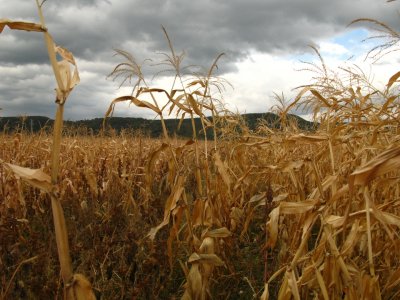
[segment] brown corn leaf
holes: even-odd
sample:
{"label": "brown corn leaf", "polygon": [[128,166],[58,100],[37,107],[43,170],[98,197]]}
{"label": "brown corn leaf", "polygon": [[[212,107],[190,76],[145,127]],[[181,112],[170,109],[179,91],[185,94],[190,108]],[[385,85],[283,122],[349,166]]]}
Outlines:
{"label": "brown corn leaf", "polygon": [[383,291],[392,289],[399,286],[400,284],[400,268],[397,269],[397,270],[392,273],[389,277],[383,290]]}
{"label": "brown corn leaf", "polygon": [[35,31],[36,32],[45,32],[48,30],[45,28],[40,24],[33,23],[29,22],[19,21],[14,21],[7,19],[0,19],[0,33],[2,32],[5,26],[8,26],[10,29],[15,30]]}
{"label": "brown corn leaf", "polygon": [[384,174],[391,171],[396,170],[400,167],[400,147],[398,146],[387,150],[383,152],[368,162],[363,166],[355,171],[350,175],[349,182],[350,190],[355,185],[365,185],[367,184],[376,177]]}
{"label": "brown corn leaf", "polygon": [[33,169],[22,167],[15,165],[7,163],[3,164],[10,169],[14,174],[15,175],[26,181],[32,185],[46,192],[50,192],[52,187],[51,183],[51,179],[50,176],[45,173],[40,169]]}

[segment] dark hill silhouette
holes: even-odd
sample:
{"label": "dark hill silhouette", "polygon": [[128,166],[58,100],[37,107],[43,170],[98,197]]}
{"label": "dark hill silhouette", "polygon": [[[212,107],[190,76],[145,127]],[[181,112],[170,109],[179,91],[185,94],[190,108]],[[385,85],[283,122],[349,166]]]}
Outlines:
{"label": "dark hill silhouette", "polygon": [[[41,130],[51,130],[54,122],[52,119],[41,116],[26,116],[22,117],[0,117],[0,131],[9,133],[22,130],[30,132],[37,132]],[[140,131],[153,137],[158,137],[162,135],[162,128],[160,120],[153,120],[141,118],[117,117],[107,118],[107,128],[111,128],[119,133],[123,129],[135,131]],[[256,130],[257,125],[261,122],[272,128],[280,128],[281,124],[278,115],[268,112],[266,113],[251,113],[241,115],[250,131]],[[103,118],[95,118],[90,120],[68,121],[64,123],[66,128],[74,128],[79,132],[86,132],[90,131],[96,133],[102,129],[103,123]],[[184,119],[178,131],[179,119],[166,119],[165,123],[169,133],[184,137],[192,137],[192,128],[190,119]],[[301,130],[313,130],[316,125],[296,115],[288,115],[288,120],[294,121]],[[200,118],[195,119],[196,128],[200,131],[201,127]],[[208,135],[212,136],[211,129]],[[200,132],[199,136],[203,135]]]}

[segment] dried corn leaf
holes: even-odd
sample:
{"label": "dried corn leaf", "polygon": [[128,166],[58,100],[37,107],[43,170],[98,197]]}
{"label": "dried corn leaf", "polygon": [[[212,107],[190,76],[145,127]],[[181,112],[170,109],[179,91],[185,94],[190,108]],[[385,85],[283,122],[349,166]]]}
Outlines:
{"label": "dried corn leaf", "polygon": [[389,277],[387,281],[385,286],[384,287],[383,291],[390,290],[399,286],[400,284],[400,268],[399,268],[393,272]]}
{"label": "dried corn leaf", "polygon": [[307,135],[300,133],[302,134],[293,135],[288,138],[289,141],[297,141],[314,142],[318,142],[325,141],[329,139],[328,136],[318,135]]}
{"label": "dried corn leaf", "polygon": [[191,263],[205,263],[210,264],[216,266],[223,266],[225,265],[223,261],[215,254],[202,254],[194,253],[189,257],[188,262]]}
{"label": "dried corn leaf", "polygon": [[289,193],[285,193],[281,194],[277,196],[274,197],[272,201],[275,202],[279,202],[285,200],[289,197]]}
{"label": "dried corn leaf", "polygon": [[160,155],[164,150],[168,148],[168,144],[164,143],[159,147],[159,148],[152,152],[147,162],[145,167],[145,171],[146,181],[149,187],[151,186],[151,184],[153,177],[153,172],[155,165],[155,164],[158,159]]}
{"label": "dried corn leaf", "polygon": [[376,208],[372,208],[372,212],[377,219],[381,222],[386,224],[398,226],[396,227],[400,228],[400,217],[394,214],[386,212],[380,211],[380,210]]}
{"label": "dried corn leaf", "polygon": [[227,170],[227,168],[223,162],[222,161],[219,153],[217,152],[216,151],[215,158],[215,163],[220,174],[224,182],[230,190],[231,183],[231,180]]}
{"label": "dried corn leaf", "polygon": [[206,232],[205,237],[218,238],[225,238],[230,236],[233,234],[225,227],[221,227],[223,228],[220,228],[212,230]]}
{"label": "dried corn leaf", "polygon": [[155,237],[158,231],[163,227],[169,223],[169,221],[171,213],[176,207],[178,201],[181,197],[184,190],[183,184],[185,179],[183,176],[179,176],[179,177],[171,193],[166,202],[164,212],[164,218],[162,222],[157,226],[152,228],[148,234],[147,236],[151,239],[154,240]]}
{"label": "dried corn leaf", "polygon": [[113,111],[115,103],[127,101],[129,101],[135,105],[139,107],[148,108],[160,115],[161,114],[161,110],[157,107],[150,103],[149,102],[140,100],[135,97],[131,96],[120,96],[122,97],[115,98],[111,103],[105,115],[105,117],[108,117]]}
{"label": "dried corn leaf", "polygon": [[193,110],[198,116],[202,116],[204,114],[201,111],[197,102],[194,98],[192,94],[188,94],[187,96],[187,100],[190,106]]}
{"label": "dried corn leaf", "polygon": [[397,81],[400,76],[400,71],[398,72],[391,76],[391,77],[388,82],[387,86],[387,90],[389,90],[392,85]]}
{"label": "dried corn leaf", "polygon": [[285,214],[299,214],[307,212],[314,209],[316,205],[319,201],[317,200],[304,200],[306,201],[294,202],[287,202],[281,201],[279,205],[280,209],[280,213]]}
{"label": "dried corn leaf", "polygon": [[347,256],[351,256],[352,253],[354,248],[358,242],[359,228],[360,230],[359,220],[355,220],[349,233],[347,236],[345,241],[342,246],[341,255],[345,257]]}
{"label": "dried corn leaf", "polygon": [[384,174],[391,171],[396,170],[400,167],[400,147],[398,146],[383,152],[355,171],[350,175],[349,181],[350,189],[355,185],[365,185],[376,177]]}
{"label": "dried corn leaf", "polygon": [[91,285],[89,281],[83,275],[79,274],[74,274],[73,276],[71,285],[68,288],[67,296],[67,300],[96,300],[96,298]]}
{"label": "dried corn leaf", "polygon": [[257,203],[256,207],[257,206],[259,205],[263,205],[265,204],[266,192],[262,192],[264,193],[257,194],[251,197],[251,198],[248,203],[250,204],[253,203]]}
{"label": "dried corn leaf", "polygon": [[268,234],[268,239],[266,244],[269,248],[273,249],[275,247],[277,240],[278,236],[279,224],[280,206],[274,208],[269,215],[269,220],[266,225],[266,227]]}
{"label": "dried corn leaf", "polygon": [[283,163],[278,166],[278,167],[283,170],[281,171],[288,172],[292,170],[299,169],[304,165],[304,161],[300,160],[298,161],[291,161]]}
{"label": "dried corn leaf", "polygon": [[311,89],[310,88],[310,92],[318,99],[322,102],[328,107],[329,107],[333,106],[328,102],[328,100],[321,95],[317,90]]}
{"label": "dried corn leaf", "polygon": [[288,284],[288,276],[286,271],[284,278],[283,277],[283,282],[280,287],[277,300],[278,299],[281,300],[288,300],[292,299],[292,293],[290,288]]}
{"label": "dried corn leaf", "polygon": [[40,169],[33,169],[22,167],[15,165],[7,163],[3,164],[10,169],[14,174],[15,175],[26,181],[32,185],[46,192],[50,192],[52,187],[51,183],[51,179],[50,176],[45,173]]}
{"label": "dried corn leaf", "polygon": [[10,29],[15,30],[35,31],[36,32],[45,32],[48,30],[45,28],[40,24],[33,23],[29,22],[19,21],[14,21],[7,19],[0,19],[0,33],[3,31],[5,26],[8,26]]}
{"label": "dried corn leaf", "polygon": [[329,298],[328,291],[322,276],[318,268],[314,263],[313,265],[314,269],[317,280],[318,283],[324,300],[329,300]]}
{"label": "dried corn leaf", "polygon": [[268,283],[265,283],[264,288],[264,290],[260,298],[260,300],[269,300],[269,292]]}
{"label": "dried corn leaf", "polygon": [[[63,84],[63,88],[65,89],[64,93],[69,94],[72,90],[80,81],[79,74],[75,60],[71,52],[64,48],[60,46],[55,45],[54,48],[55,52],[59,54],[63,59],[58,62],[58,68],[61,79]],[[61,96],[63,91],[59,87],[57,90],[57,95]],[[71,69],[71,65],[74,66],[73,75]],[[60,100],[62,99],[56,98]]]}
{"label": "dried corn leaf", "polygon": [[288,279],[288,285],[295,300],[301,300],[298,287],[296,277],[293,271],[294,270],[291,270],[286,272],[286,275]]}
{"label": "dried corn leaf", "polygon": [[201,299],[202,293],[202,289],[203,283],[202,276],[199,269],[199,264],[195,263],[191,266],[189,273],[187,277],[186,289],[184,295],[182,296],[182,300],[186,300]]}

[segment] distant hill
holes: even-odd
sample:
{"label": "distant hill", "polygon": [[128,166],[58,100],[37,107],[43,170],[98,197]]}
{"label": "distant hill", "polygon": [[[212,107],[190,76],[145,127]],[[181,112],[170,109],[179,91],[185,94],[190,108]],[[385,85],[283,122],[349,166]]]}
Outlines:
{"label": "distant hill", "polygon": [[[26,117],[0,117],[0,131],[5,132],[12,132],[24,130],[30,132],[37,132],[41,130],[51,130],[54,122],[52,119],[41,116],[28,116]],[[118,132],[124,129],[135,131],[140,131],[153,137],[158,137],[162,135],[162,128],[160,120],[154,120],[139,118],[112,117],[107,120],[107,128],[111,128]],[[242,117],[250,130],[255,130],[260,122],[272,128],[280,128],[281,124],[279,118],[276,114],[267,112],[268,113],[257,113],[243,114]],[[65,128],[74,128],[78,131],[92,131],[97,134],[102,128],[103,122],[103,118],[94,118],[96,119],[73,121],[65,121]],[[179,119],[166,119],[165,123],[169,133],[184,137],[192,137],[191,119],[184,119],[178,131]],[[295,122],[300,129],[305,130],[314,130],[315,124],[295,115],[288,115],[288,119]],[[195,119],[196,128],[200,131],[201,127],[200,118]],[[212,136],[211,129],[207,136]],[[203,135],[199,132],[199,136]]]}

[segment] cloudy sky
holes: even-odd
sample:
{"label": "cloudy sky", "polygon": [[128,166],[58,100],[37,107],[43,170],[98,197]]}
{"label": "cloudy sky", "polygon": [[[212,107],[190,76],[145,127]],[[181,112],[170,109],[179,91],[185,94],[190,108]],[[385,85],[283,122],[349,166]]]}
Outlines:
{"label": "cloudy sky", "polygon": [[[122,59],[114,56],[114,48],[130,51],[139,61],[149,57],[156,61],[164,58],[158,53],[168,51],[167,44],[160,25],[165,26],[177,52],[185,51],[184,65],[197,65],[208,67],[220,52],[227,54],[219,61],[218,74],[230,82],[234,88],[228,86],[223,99],[230,110],[242,112],[266,112],[274,105],[273,93],[284,93],[288,98],[293,97],[295,87],[309,82],[310,73],[295,71],[302,68],[301,60],[311,61],[315,58],[307,45],[316,45],[326,61],[333,67],[347,63],[360,65],[366,72],[373,72],[377,84],[381,84],[399,69],[397,54],[389,55],[371,67],[371,61],[364,61],[366,52],[373,46],[372,41],[364,43],[360,42],[371,35],[371,26],[365,23],[347,26],[353,20],[359,18],[372,18],[382,21],[396,29],[400,29],[399,1],[388,3],[384,0],[191,0],[47,0],[44,6],[44,13],[48,28],[56,43],[69,49],[76,58],[81,78],[81,82],[72,93],[66,104],[65,117],[72,120],[103,117],[112,98],[131,93],[128,87],[118,89],[118,83],[106,77]],[[55,81],[50,68],[42,34],[10,30],[6,28],[0,36],[0,116],[39,115],[54,117],[54,93]],[[0,0],[0,18],[38,22],[35,0]],[[120,104],[115,112],[115,116],[153,117],[153,115],[142,108]],[[172,80],[165,74],[151,81],[151,86],[169,88]],[[145,72],[150,75],[155,72],[150,67]]]}

